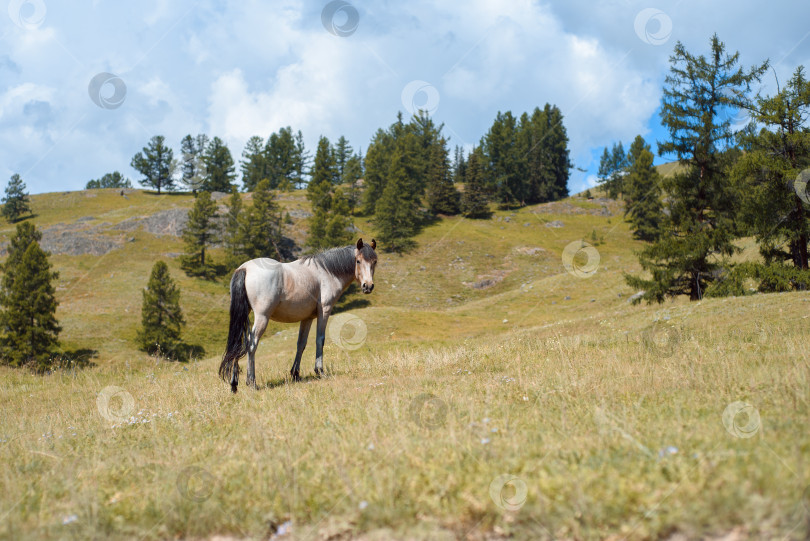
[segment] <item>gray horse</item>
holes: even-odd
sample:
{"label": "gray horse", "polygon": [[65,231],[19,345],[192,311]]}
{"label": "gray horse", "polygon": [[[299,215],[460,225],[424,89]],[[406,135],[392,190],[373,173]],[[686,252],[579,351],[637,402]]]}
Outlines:
{"label": "gray horse", "polygon": [[[360,238],[355,245],[332,249],[288,263],[283,263],[267,258],[253,259],[241,265],[234,273],[230,283],[230,324],[227,345],[219,370],[220,377],[231,384],[231,391],[237,393],[239,368],[238,360],[248,354],[247,385],[255,388],[255,351],[269,320],[287,323],[300,322],[296,356],[290,372],[293,379],[300,380],[299,367],[313,320],[317,319],[315,372],[319,376],[323,374],[323,350],[327,321],[336,302],[353,281],[357,280],[366,295],[374,289],[373,276],[377,260],[375,239],[368,246]],[[249,314],[253,309],[254,323],[250,330]]]}

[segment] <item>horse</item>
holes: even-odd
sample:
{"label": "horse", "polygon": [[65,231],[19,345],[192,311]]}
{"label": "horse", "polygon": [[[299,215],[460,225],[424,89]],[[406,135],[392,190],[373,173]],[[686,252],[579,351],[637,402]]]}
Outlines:
{"label": "horse", "polygon": [[[230,383],[232,392],[237,393],[239,369],[238,360],[248,354],[246,385],[255,389],[255,352],[269,320],[286,323],[300,322],[296,354],[290,373],[294,380],[300,380],[300,364],[312,323],[317,318],[315,374],[319,377],[323,375],[323,350],[327,322],[333,308],[343,293],[356,279],[364,294],[370,294],[374,288],[373,278],[377,260],[375,239],[368,245],[360,238],[355,245],[334,248],[287,263],[282,263],[269,258],[253,259],[242,264],[234,273],[230,282],[230,322],[226,349],[219,368],[219,375],[226,383]],[[252,309],[255,322],[250,329],[249,314]]]}

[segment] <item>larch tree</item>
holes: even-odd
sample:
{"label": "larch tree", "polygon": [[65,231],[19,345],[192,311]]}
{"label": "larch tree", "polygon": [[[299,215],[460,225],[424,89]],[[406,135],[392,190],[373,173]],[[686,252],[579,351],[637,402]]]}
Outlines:
{"label": "larch tree", "polygon": [[663,180],[662,187],[667,196],[668,232],[639,253],[639,262],[649,276],[625,275],[628,285],[645,292],[637,301],[662,302],[668,297],[686,295],[692,300],[701,300],[710,284],[717,280],[719,270],[728,265],[727,258],[738,250],[733,242],[736,234],[735,213],[736,194],[728,181],[729,151],[735,138],[730,119],[723,120],[720,114],[725,106],[745,103],[751,84],[759,79],[767,68],[767,62],[747,70],[739,66],[739,53],[728,54],[724,43],[715,34],[711,40],[711,51],[709,57],[692,55],[680,42],[676,44],[664,90],[662,120],[669,133],[669,140],[659,144],[659,154],[676,154],[683,170]]}

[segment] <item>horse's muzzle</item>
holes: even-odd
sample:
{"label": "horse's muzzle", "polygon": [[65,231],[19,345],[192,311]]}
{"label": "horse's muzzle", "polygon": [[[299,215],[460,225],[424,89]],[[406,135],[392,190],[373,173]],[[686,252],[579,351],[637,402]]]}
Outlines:
{"label": "horse's muzzle", "polygon": [[368,284],[364,283],[361,287],[363,293],[368,294],[372,292],[374,288],[374,284]]}

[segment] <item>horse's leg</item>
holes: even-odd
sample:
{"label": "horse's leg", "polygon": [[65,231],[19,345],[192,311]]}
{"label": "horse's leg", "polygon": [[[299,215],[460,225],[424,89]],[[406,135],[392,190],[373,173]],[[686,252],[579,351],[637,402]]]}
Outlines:
{"label": "horse's leg", "polygon": [[318,312],[317,321],[316,344],[316,354],[315,373],[319,376],[324,375],[323,362],[323,349],[325,341],[325,332],[327,323],[332,307],[330,306],[320,306]]}
{"label": "horse's leg", "polygon": [[295,381],[300,380],[300,364],[302,356],[306,346],[313,319],[302,320],[300,324],[296,355],[290,374]]}
{"label": "horse's leg", "polygon": [[255,353],[259,342],[265,330],[268,323],[268,319],[264,314],[254,313],[254,324],[249,336],[250,340],[248,346],[248,365],[246,379],[246,385],[255,389],[256,388],[255,377]]}

